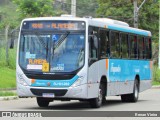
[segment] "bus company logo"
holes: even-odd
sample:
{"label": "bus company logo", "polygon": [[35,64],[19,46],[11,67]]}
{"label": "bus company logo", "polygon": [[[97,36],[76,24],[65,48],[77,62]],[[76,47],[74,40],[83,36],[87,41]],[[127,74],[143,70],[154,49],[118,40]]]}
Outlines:
{"label": "bus company logo", "polygon": [[111,65],[111,72],[115,72],[113,73],[117,72],[121,72],[121,68],[118,64],[118,66],[113,66],[114,64],[113,62]]}

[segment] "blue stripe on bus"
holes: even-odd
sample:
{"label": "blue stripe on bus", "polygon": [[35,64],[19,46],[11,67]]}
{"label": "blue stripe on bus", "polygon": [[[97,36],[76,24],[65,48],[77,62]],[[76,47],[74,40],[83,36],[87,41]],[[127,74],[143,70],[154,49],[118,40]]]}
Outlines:
{"label": "blue stripe on bus", "polygon": [[130,33],[142,35],[147,36],[149,36],[149,32],[140,30],[138,30],[131,28],[125,28],[116,26],[108,25],[108,29],[120,31]]}
{"label": "blue stripe on bus", "polygon": [[32,84],[30,85],[33,87],[54,87],[52,88],[59,87],[69,87],[80,77],[76,75],[76,77],[75,75],[72,79],[66,80],[47,80],[35,79],[35,82]]}
{"label": "blue stripe on bus", "polygon": [[127,79],[127,81],[131,81],[134,80],[136,75],[139,75],[140,76],[140,80],[150,80],[152,79],[150,61],[140,60],[127,60],[113,59],[109,59],[109,78],[111,82],[117,82],[115,81],[125,82]]}

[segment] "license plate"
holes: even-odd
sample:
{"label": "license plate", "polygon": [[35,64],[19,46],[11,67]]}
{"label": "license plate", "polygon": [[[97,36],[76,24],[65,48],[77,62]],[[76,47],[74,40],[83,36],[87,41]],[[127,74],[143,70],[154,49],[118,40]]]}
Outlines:
{"label": "license plate", "polygon": [[54,98],[55,97],[54,93],[43,93],[42,96],[45,97],[50,98]]}

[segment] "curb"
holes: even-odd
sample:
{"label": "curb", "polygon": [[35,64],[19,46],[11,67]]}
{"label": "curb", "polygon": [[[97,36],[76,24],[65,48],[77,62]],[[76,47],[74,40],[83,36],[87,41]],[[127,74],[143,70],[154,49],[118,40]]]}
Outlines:
{"label": "curb", "polygon": [[159,89],[160,87],[160,85],[155,85],[157,86],[152,86],[151,90],[152,89]]}
{"label": "curb", "polygon": [[0,101],[9,100],[16,100],[20,97],[16,96],[6,96],[4,97],[0,97]]}

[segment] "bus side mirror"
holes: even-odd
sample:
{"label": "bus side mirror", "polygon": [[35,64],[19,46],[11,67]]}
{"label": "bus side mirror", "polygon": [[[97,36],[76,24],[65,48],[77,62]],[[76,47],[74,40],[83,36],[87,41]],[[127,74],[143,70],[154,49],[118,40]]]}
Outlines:
{"label": "bus side mirror", "polygon": [[10,49],[13,49],[14,47],[14,39],[11,39],[10,42]]}

